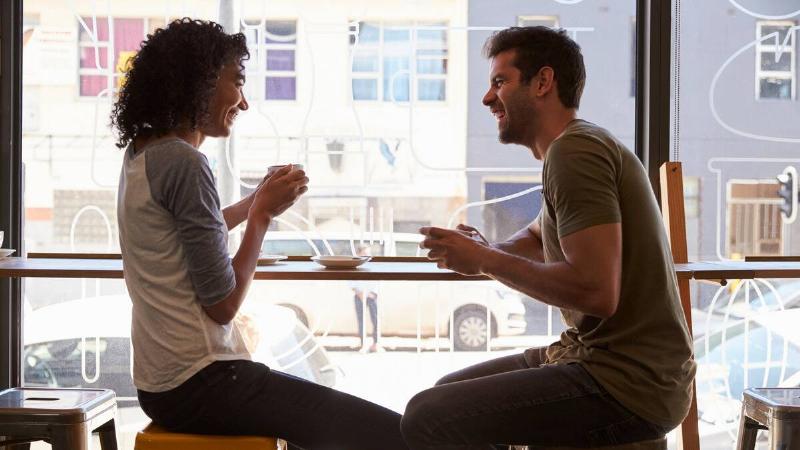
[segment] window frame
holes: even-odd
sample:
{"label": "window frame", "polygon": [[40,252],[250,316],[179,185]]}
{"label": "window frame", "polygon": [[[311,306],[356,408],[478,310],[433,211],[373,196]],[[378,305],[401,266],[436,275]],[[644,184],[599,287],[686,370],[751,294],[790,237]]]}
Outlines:
{"label": "window frame", "polygon": [[559,16],[555,15],[521,15],[517,17],[517,26],[523,27],[526,26],[532,26],[536,25],[528,22],[552,22],[554,25],[543,25],[552,28],[556,28],[560,27],[560,23]]}
{"label": "window frame", "polygon": [[[251,19],[243,19],[242,23],[246,24],[241,31],[246,35],[251,31],[255,31],[256,35],[252,45],[248,36],[248,49],[251,54],[249,62],[257,61],[256,70],[246,70],[245,74],[248,78],[248,84],[254,86],[255,96],[261,101],[288,103],[298,101],[299,94],[298,83],[299,78],[298,57],[300,19],[292,17],[272,17],[267,20],[259,20],[257,24],[250,25]],[[268,98],[267,82],[269,78],[281,78],[294,79],[295,84],[294,97],[285,99],[277,98]],[[289,22],[294,23],[294,42],[281,43],[277,42],[264,42],[269,31],[268,23],[284,23]],[[268,70],[267,65],[269,52],[274,50],[292,51],[294,56],[294,70]],[[253,83],[251,77],[255,78],[259,82]]]}
{"label": "window frame", "polygon": [[[760,101],[792,101],[796,100],[797,71],[796,62],[797,49],[796,30],[791,29],[798,24],[793,20],[757,20],[756,25],[755,68],[755,100]],[[770,79],[790,80],[791,84],[790,98],[772,97],[766,97],[762,95],[761,80]],[[762,60],[768,52],[776,55],[790,53],[790,69],[786,71],[773,71],[763,70],[761,66]],[[788,41],[785,46],[784,41],[780,41],[780,31],[777,37],[778,41],[772,38],[764,39],[762,33],[763,27],[776,26],[786,27],[791,31],[787,33]]]}
{"label": "window frame", "polygon": [[[367,53],[374,52],[377,58],[377,71],[353,71],[353,64],[355,60],[354,41],[348,44],[349,59],[347,79],[349,83],[350,98],[353,102],[378,104],[387,103],[397,103],[401,104],[418,103],[429,105],[438,105],[445,104],[448,100],[449,72],[447,68],[450,57],[449,39],[449,22],[444,22],[431,25],[415,20],[406,22],[378,20],[349,21],[349,40],[354,38],[358,45],[358,53]],[[384,39],[386,28],[393,29],[408,29],[409,33],[408,72],[408,100],[397,100],[386,97],[384,86],[384,61],[387,56]],[[443,59],[445,69],[444,73],[438,74],[418,73],[417,68],[417,62],[420,58],[419,50],[444,50],[443,58],[431,57],[422,59]],[[426,80],[435,80],[444,81],[444,99],[420,99],[419,83]],[[353,80],[373,80],[376,84],[375,98],[363,99],[356,99],[353,95]],[[433,45],[426,45],[420,46],[418,36],[419,31],[442,29],[445,34],[445,38],[439,46]],[[358,39],[362,24],[368,24],[378,29],[378,42],[365,44]]]}
{"label": "window frame", "polygon": [[[110,50],[114,39],[114,20],[119,19],[142,20],[142,33],[143,39],[151,30],[151,17],[133,17],[99,16],[95,18],[99,24],[100,19],[107,20],[108,34],[108,40],[103,41],[90,39],[97,36],[96,29],[93,36],[85,29],[80,21],[77,22],[78,29],[77,36],[78,59],[77,70],[76,94],[79,99],[95,99],[99,97],[110,97],[117,91],[117,81],[123,74],[117,71],[114,63],[117,58],[116,54]],[[106,49],[106,58],[107,69],[92,67],[81,67],[81,51],[86,48],[95,48],[95,61],[101,58],[97,54],[102,48]],[[85,95],[81,93],[82,76],[103,76],[107,79],[105,88],[95,95]],[[87,42],[80,37],[84,32],[91,35]],[[90,17],[80,17],[88,25],[92,22]],[[103,94],[105,90],[107,94]]]}

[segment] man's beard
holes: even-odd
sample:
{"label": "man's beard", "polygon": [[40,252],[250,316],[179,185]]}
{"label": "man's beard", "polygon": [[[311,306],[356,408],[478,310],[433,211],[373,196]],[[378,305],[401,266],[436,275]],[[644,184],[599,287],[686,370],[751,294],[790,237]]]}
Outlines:
{"label": "man's beard", "polygon": [[524,130],[525,125],[531,122],[527,115],[515,108],[514,111],[505,110],[505,127],[498,130],[498,137],[500,142],[504,144],[523,144]]}

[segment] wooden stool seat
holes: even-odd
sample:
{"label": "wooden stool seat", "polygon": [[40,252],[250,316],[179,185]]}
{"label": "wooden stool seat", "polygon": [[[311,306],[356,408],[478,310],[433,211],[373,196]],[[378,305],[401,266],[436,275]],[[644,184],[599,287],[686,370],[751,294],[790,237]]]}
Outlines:
{"label": "wooden stool seat", "polygon": [[274,450],[282,448],[279,444],[279,440],[275,438],[258,436],[232,436],[189,434],[170,432],[152,423],[143,430],[137,433],[135,444],[135,450],[262,450]]}
{"label": "wooden stool seat", "polygon": [[743,401],[737,443],[737,450],[751,450],[755,448],[756,438],[759,429],[769,430],[769,438],[768,449],[772,450],[795,449],[800,448],[800,388],[754,388],[745,390],[743,394]]}
{"label": "wooden stool seat", "polygon": [[7,440],[0,443],[8,445],[12,442],[24,443],[42,440],[51,443],[53,450],[88,450],[91,432],[99,432],[102,450],[116,450],[117,446],[114,419],[116,411],[116,400],[114,391],[103,389],[33,388],[13,388],[0,391],[0,436],[4,436]]}
{"label": "wooden stool seat", "polygon": [[[642,441],[625,444],[599,447],[596,447],[597,450],[667,450],[667,441],[666,436],[662,438],[645,441]],[[546,447],[528,446],[527,449],[532,450],[587,450],[570,447]],[[523,450],[526,447],[522,447]]]}

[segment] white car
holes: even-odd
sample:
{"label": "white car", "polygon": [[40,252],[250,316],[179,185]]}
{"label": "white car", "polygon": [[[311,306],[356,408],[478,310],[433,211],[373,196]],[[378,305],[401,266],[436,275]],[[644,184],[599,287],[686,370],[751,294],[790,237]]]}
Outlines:
{"label": "white car", "polygon": [[[90,387],[109,388],[116,392],[121,406],[134,406],[138,404],[131,374],[130,318],[132,302],[127,295],[110,295],[68,301],[26,312],[24,319],[24,334],[23,377],[26,386]],[[324,349],[318,345],[315,338],[297,319],[292,311],[272,305],[246,305],[237,318],[237,325],[243,327],[254,360],[262,362],[275,369],[327,386],[336,384],[337,370],[330,362]]]}
{"label": "white car", "polygon": [[[520,294],[494,281],[439,281],[431,282],[389,281],[376,283],[378,312],[381,336],[400,336],[415,337],[450,336],[451,325],[453,330],[453,347],[457,350],[483,350],[487,348],[488,337],[519,335],[526,329],[525,310]],[[352,283],[345,281],[310,282],[306,281],[258,281],[251,285],[248,302],[266,302],[292,308],[302,322],[317,335],[358,335],[358,327]],[[268,232],[262,247],[262,254],[308,255],[325,254],[353,254],[361,242],[371,246],[372,255],[395,256],[417,256],[422,235],[401,233],[375,233],[358,236],[352,240],[345,233],[325,233],[320,236],[303,235],[296,232]],[[364,313],[365,329],[370,330],[369,314]]]}

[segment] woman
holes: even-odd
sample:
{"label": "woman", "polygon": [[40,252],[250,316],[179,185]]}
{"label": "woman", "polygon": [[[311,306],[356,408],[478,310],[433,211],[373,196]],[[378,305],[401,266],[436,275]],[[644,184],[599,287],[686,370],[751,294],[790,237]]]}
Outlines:
{"label": "woman", "polygon": [[[250,360],[241,332],[232,321],[243,301],[254,274],[260,247],[269,224],[306,192],[308,179],[302,171],[287,165],[264,181],[253,194],[221,211],[211,171],[204,155],[197,150],[206,137],[227,137],[238,113],[249,107],[241,92],[244,82],[243,63],[249,56],[243,34],[227,35],[219,24],[182,18],[149,36],[133,59],[112,114],[112,123],[118,133],[118,146],[126,151],[119,185],[118,216],[125,279],[132,302],[132,338],[134,350],[134,380],[142,409],[158,424],[178,432],[277,436],[306,449],[406,449],[399,432],[399,414],[355,397],[278,372]],[[246,219],[246,227],[239,250],[231,260],[227,254],[227,233]]]}

